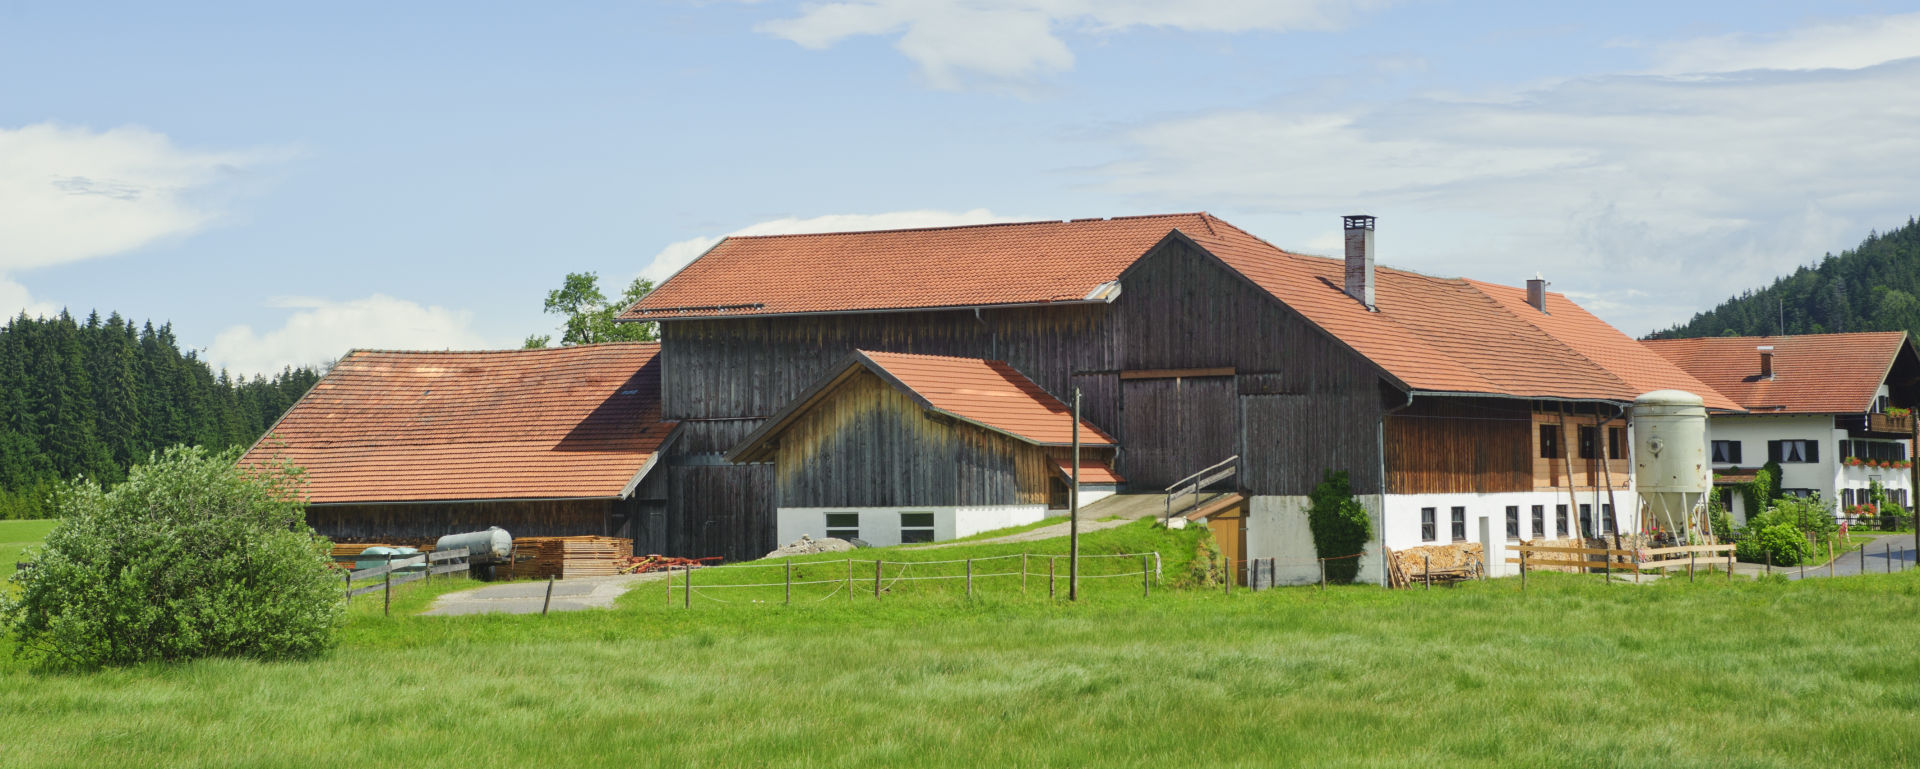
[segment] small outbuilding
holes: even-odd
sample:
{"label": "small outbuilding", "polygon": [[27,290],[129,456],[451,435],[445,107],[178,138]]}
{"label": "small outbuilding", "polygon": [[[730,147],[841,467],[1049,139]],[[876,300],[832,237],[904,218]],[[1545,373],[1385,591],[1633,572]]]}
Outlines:
{"label": "small outbuilding", "polygon": [[[728,461],[772,464],[779,541],[792,541],[803,535],[858,539],[880,546],[951,539],[993,529],[1039,521],[1052,510],[1066,512],[1074,422],[1071,408],[1003,361],[857,350],[783,410],[768,419],[727,454]],[[1082,503],[1091,501],[1089,484],[1109,494],[1122,480],[1111,468],[1117,441],[1091,423],[1080,422]]]}

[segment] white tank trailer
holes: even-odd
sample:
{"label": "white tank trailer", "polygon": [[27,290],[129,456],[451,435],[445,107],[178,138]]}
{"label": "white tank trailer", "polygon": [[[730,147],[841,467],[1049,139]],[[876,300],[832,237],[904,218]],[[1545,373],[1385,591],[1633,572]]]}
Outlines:
{"label": "white tank trailer", "polygon": [[511,563],[513,545],[512,536],[505,530],[495,526],[483,531],[446,535],[436,540],[435,551],[443,551],[459,548],[467,548],[469,555],[469,563],[473,565],[487,565]]}
{"label": "white tank trailer", "polygon": [[1635,486],[1641,507],[1643,530],[1650,521],[1675,538],[1691,544],[1704,544],[1716,533],[1710,530],[1705,502],[1711,487],[1707,435],[1707,416],[1702,397],[1680,390],[1658,390],[1639,396],[1633,406]]}

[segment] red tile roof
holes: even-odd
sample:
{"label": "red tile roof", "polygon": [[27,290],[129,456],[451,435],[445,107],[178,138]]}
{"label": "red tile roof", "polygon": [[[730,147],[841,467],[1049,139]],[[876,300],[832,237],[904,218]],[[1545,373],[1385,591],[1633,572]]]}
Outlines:
{"label": "red tile roof", "polygon": [[[772,446],[768,442],[853,372],[868,371],[894,386],[925,408],[1029,443],[1051,446],[1071,445],[1073,423],[1071,409],[1004,362],[942,356],[864,351],[856,350],[845,366],[839,367],[767,421],[726,454],[732,462],[767,461]],[[1118,446],[1114,438],[1082,419],[1080,439],[1083,446],[1105,448]]]}
{"label": "red tile roof", "polygon": [[285,458],[307,470],[309,502],[317,504],[515,499],[614,498],[628,492],[659,451],[676,423],[660,421],[658,343],[618,343],[547,349],[474,352],[355,351],[347,355],[242,458],[243,465]]}
{"label": "red tile roof", "polygon": [[[1873,400],[1907,340],[1906,332],[1867,332],[1767,337],[1715,337],[1680,339],[1645,340],[1642,344],[1756,413],[1863,413],[1871,410]],[[1770,344],[1774,349],[1773,379],[1759,377],[1760,354],[1756,347]]]}
{"label": "red tile roof", "polygon": [[[1111,281],[1173,229],[1204,228],[1205,214],[1170,215],[823,234],[728,237],[676,274],[621,316],[627,320],[724,315],[752,315],[1083,301],[1102,284]],[[831,280],[821,280],[823,267],[831,270]]]}
{"label": "red tile roof", "polygon": [[[1376,269],[1376,309],[1371,312],[1343,292],[1343,260],[1288,253],[1208,213],[871,232],[726,239],[623,316],[632,319],[895,309],[1075,301],[1095,295],[1169,234],[1178,231],[1416,392],[1627,401],[1653,389],[1684,389],[1702,396],[1710,408],[1736,410],[1739,406],[1559,294],[1548,294],[1548,315],[1527,306],[1522,289],[1469,280],[1441,278],[1382,267]],[[835,265],[832,281],[816,281],[822,263]]]}
{"label": "red tile roof", "polygon": [[[860,351],[855,354],[871,364],[880,373],[922,400],[930,408],[1041,445],[1070,445],[1073,422],[1071,408],[1047,393],[1028,378],[1002,361],[927,355]],[[1081,420],[1081,443],[1088,446],[1114,446],[1118,442],[1095,426]]]}
{"label": "red tile roof", "polygon": [[[1080,484],[1117,484],[1124,483],[1124,479],[1104,460],[1082,457],[1080,463]],[[1067,458],[1054,458],[1055,469],[1064,477],[1071,478],[1073,462]]]}

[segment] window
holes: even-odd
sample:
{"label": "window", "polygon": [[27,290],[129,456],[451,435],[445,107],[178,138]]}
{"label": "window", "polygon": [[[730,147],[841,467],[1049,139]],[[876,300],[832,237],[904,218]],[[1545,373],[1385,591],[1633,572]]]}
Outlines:
{"label": "window", "polygon": [[850,540],[859,539],[859,520],[861,516],[857,513],[849,512],[845,513],[826,513],[826,537]]}
{"label": "window", "polygon": [[934,514],[930,512],[901,512],[900,517],[900,543],[913,543],[932,542],[934,538]]}
{"label": "window", "polygon": [[1712,462],[1719,464],[1737,464],[1742,461],[1741,442],[1736,440],[1715,440],[1710,442]]}
{"label": "window", "polygon": [[1854,489],[1851,488],[1841,489],[1841,502],[1844,509],[1853,506],[1855,503]]}
{"label": "window", "polygon": [[1593,459],[1598,457],[1597,442],[1598,427],[1588,425],[1582,425],[1577,427],[1578,447],[1578,457],[1582,459]]}
{"label": "window", "polygon": [[1541,458],[1554,459],[1560,458],[1559,444],[1560,440],[1559,425],[1553,424],[1542,424],[1539,429],[1539,454]]}
{"label": "window", "polygon": [[1556,537],[1565,538],[1569,536],[1569,523],[1568,508],[1566,504],[1556,505],[1555,521]]}
{"label": "window", "polygon": [[1429,542],[1435,541],[1437,537],[1436,528],[1436,508],[1428,507],[1421,509],[1421,524],[1422,540]]}
{"label": "window", "polygon": [[1580,536],[1584,538],[1592,537],[1594,531],[1592,513],[1592,505],[1584,503],[1579,505],[1579,526]]}
{"label": "window", "polygon": [[1466,507],[1452,507],[1451,512],[1451,528],[1452,540],[1458,542],[1465,541],[1467,537],[1466,516]]}
{"label": "window", "polygon": [[1782,463],[1810,463],[1819,461],[1819,444],[1817,440],[1795,439],[1797,440],[1777,440],[1768,442],[1770,461]]}
{"label": "window", "polygon": [[1542,537],[1546,534],[1544,507],[1543,505],[1533,505],[1531,508],[1531,532],[1534,537]]}
{"label": "window", "polygon": [[1608,459],[1617,460],[1624,458],[1625,428],[1619,427],[1608,428]]}
{"label": "window", "polygon": [[1617,532],[1617,522],[1614,513],[1613,508],[1611,504],[1602,504],[1604,532],[1609,534]]}
{"label": "window", "polygon": [[1506,506],[1506,536],[1510,539],[1519,539],[1521,535],[1520,508],[1517,506]]}

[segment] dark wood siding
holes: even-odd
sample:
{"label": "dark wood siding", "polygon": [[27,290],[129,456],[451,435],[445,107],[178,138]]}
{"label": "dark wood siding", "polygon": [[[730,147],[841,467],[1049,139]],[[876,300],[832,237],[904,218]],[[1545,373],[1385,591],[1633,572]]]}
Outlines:
{"label": "dark wood siding", "polygon": [[692,464],[667,466],[669,496],[662,534],[644,547],[636,541],[636,551],[695,557],[721,556],[730,561],[758,558],[773,548],[775,537],[771,483],[773,466],[766,464],[738,465]]}
{"label": "dark wood siding", "polygon": [[1482,493],[1530,491],[1534,488],[1532,450],[1533,419],[1528,401],[1483,398],[1419,397],[1408,407],[1389,416],[1384,424],[1389,493]]}
{"label": "dark wood siding", "polygon": [[394,541],[430,540],[450,534],[484,530],[490,526],[499,526],[515,537],[532,536],[608,535],[615,502],[608,500],[567,500],[563,501],[511,501],[463,503],[418,503],[312,506],[307,509],[307,519],[317,532],[328,538],[353,541]]}
{"label": "dark wood siding", "polygon": [[845,381],[780,433],[774,498],[780,507],[862,507],[1044,504],[1047,500],[1048,457],[1045,449],[926,411],[897,389],[864,370]]}
{"label": "dark wood siding", "polygon": [[1230,376],[1192,378],[1129,379],[1121,383],[1125,410],[1121,432],[1132,438],[1123,440],[1119,471],[1138,489],[1161,489],[1188,475],[1239,453],[1239,421],[1235,379]]}
{"label": "dark wood siding", "polygon": [[[1380,489],[1378,421],[1382,410],[1382,382],[1373,366],[1207,254],[1182,243],[1172,241],[1127,272],[1116,308],[1116,327],[1124,331],[1124,365],[1129,371],[1234,368],[1230,391],[1240,399],[1221,414],[1217,391],[1202,385],[1182,394],[1178,409],[1165,401],[1167,380],[1127,380],[1123,385],[1120,461],[1131,483],[1183,476],[1237,452],[1243,457],[1241,479],[1248,492],[1265,495],[1305,495],[1328,469],[1347,469],[1356,490],[1364,494]],[[1168,458],[1135,461],[1135,448],[1182,447]],[[1182,384],[1228,380],[1184,379]],[[1136,464],[1146,472],[1134,478]],[[1168,435],[1169,429],[1192,435]]]}
{"label": "dark wood siding", "polygon": [[1052,308],[1016,308],[1000,310],[861,314],[663,322],[664,395],[663,408],[667,418],[769,417],[816,382],[855,349],[1005,360],[1056,397],[1068,398],[1075,371],[1107,371],[1115,368],[1116,352],[1107,326],[1108,306],[1071,305]]}

